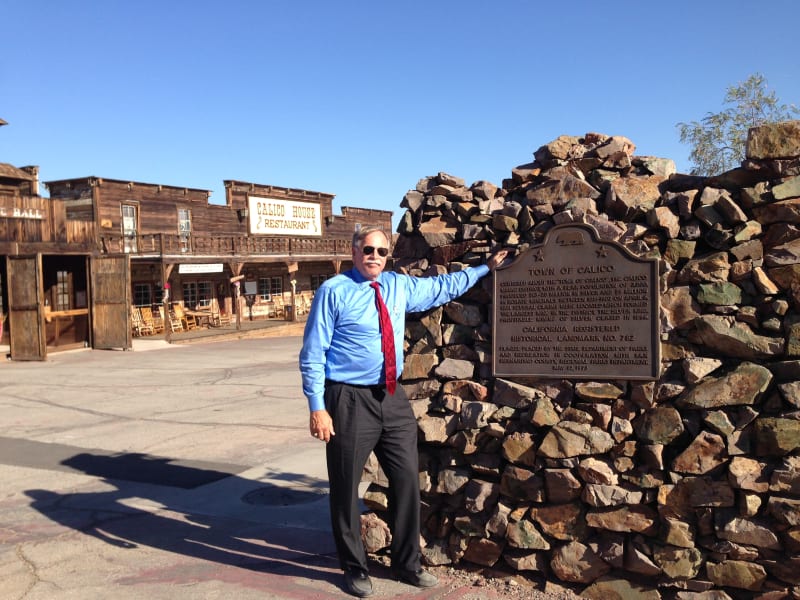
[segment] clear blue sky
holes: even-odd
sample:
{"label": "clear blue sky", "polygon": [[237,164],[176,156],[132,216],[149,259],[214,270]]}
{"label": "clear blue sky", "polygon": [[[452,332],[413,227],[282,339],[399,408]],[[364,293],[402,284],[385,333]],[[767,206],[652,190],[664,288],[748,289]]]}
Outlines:
{"label": "clear blue sky", "polygon": [[721,110],[726,88],[759,71],[783,103],[800,104],[800,54],[796,45],[800,6],[798,0],[676,0],[672,2],[489,0],[324,1],[320,0],[5,0],[0,11],[0,117],[10,124],[0,130],[0,162],[40,166],[42,181],[91,176],[210,189],[213,202],[224,203],[224,178],[333,193],[336,212],[346,205],[393,210],[398,222],[402,197],[421,178],[444,170],[471,183],[484,178],[499,185],[513,167],[531,161],[534,150],[561,135],[582,135],[589,131],[628,136],[637,146],[636,153],[675,159],[680,171],[689,171],[688,147],[679,142],[676,125]]}

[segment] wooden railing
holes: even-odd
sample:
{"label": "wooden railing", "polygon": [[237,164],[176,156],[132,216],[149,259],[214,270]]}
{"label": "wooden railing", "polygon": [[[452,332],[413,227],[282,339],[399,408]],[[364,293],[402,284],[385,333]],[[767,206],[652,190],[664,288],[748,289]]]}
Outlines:
{"label": "wooden railing", "polygon": [[127,253],[133,256],[140,254],[207,256],[303,255],[350,255],[351,239],[321,239],[225,235],[219,236],[203,236],[197,235],[184,238],[176,234],[157,233],[128,237],[117,234],[112,235],[102,234],[99,239],[101,252],[110,254]]}

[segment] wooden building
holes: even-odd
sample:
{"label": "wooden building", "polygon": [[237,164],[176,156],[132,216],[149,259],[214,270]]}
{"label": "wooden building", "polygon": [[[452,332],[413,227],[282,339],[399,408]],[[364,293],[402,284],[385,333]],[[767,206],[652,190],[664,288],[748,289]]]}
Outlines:
{"label": "wooden building", "polygon": [[[99,269],[104,258],[94,251],[94,229],[92,225],[68,220],[64,202],[38,196],[38,170],[34,167],[19,169],[0,163],[0,343],[10,344],[12,359],[43,359],[48,347],[57,348],[84,346],[93,338],[100,348],[106,343],[101,332],[94,336],[90,330],[89,274],[94,265]],[[95,312],[100,315],[106,308],[99,298],[95,305]]]}
{"label": "wooden building", "polygon": [[33,166],[20,169],[0,164],[0,315],[6,314],[12,360],[44,359],[48,351],[85,345],[96,348],[129,348],[131,344],[131,307],[168,308],[176,304],[191,310],[207,306],[234,320],[281,315],[290,320],[306,305],[321,282],[351,265],[350,243],[353,232],[363,225],[377,225],[390,232],[392,212],[374,209],[343,207],[340,215],[332,213],[333,194],[230,180],[225,181],[225,204],[212,204],[208,190],[94,177],[87,177],[45,182],[50,198],[38,196],[38,171]]}

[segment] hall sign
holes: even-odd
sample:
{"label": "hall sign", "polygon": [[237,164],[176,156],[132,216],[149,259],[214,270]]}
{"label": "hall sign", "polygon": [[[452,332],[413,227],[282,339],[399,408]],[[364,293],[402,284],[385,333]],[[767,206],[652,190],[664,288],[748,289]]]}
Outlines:
{"label": "hall sign", "polygon": [[524,252],[511,265],[495,270],[494,291],[493,371],[496,376],[527,376],[553,378],[603,379],[656,379],[660,372],[658,260],[638,258],[617,242],[599,240],[595,228],[585,224],[558,225],[547,232],[543,243]]}
{"label": "hall sign", "polygon": [[0,206],[0,218],[8,218],[25,219],[40,220],[44,220],[44,215],[40,209],[12,207],[14,208],[4,207]]}
{"label": "hall sign", "polygon": [[319,204],[261,197],[248,196],[248,207],[250,230],[250,234],[322,236],[321,219],[321,208]]}

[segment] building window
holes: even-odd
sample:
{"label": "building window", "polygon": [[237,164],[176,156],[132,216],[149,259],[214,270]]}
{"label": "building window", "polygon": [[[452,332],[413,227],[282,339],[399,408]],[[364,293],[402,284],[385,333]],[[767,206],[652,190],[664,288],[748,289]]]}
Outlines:
{"label": "building window", "polygon": [[206,307],[210,306],[213,294],[213,287],[212,282],[208,281],[198,282],[198,306],[202,307]]}
{"label": "building window", "polygon": [[311,275],[311,291],[317,292],[316,291],[322,284],[325,281],[333,275]]}
{"label": "building window", "polygon": [[134,283],[133,290],[133,302],[135,306],[152,306],[153,302],[153,288],[151,284],[147,283]]}
{"label": "building window", "polygon": [[181,243],[181,251],[186,253],[189,249],[189,245],[191,233],[191,211],[187,209],[178,208],[178,230]]}
{"label": "building window", "polygon": [[213,287],[211,281],[202,281],[198,282],[183,282],[183,299],[184,305],[188,308],[193,308],[199,306],[208,306],[211,304],[212,292]]}
{"label": "building window", "polygon": [[272,296],[280,297],[283,293],[283,277],[271,277],[271,292]]}
{"label": "building window", "polygon": [[71,273],[68,271],[57,271],[57,276],[55,294],[55,303],[54,310],[59,311],[71,310]]}
{"label": "building window", "polygon": [[261,277],[258,281],[258,295],[261,299],[266,300],[270,300],[270,278],[265,277]]}
{"label": "building window", "polygon": [[124,252],[128,253],[137,252],[137,237],[138,233],[137,218],[137,206],[123,203],[122,208],[122,230],[124,241]]}
{"label": "building window", "polygon": [[260,277],[258,283],[258,294],[262,300],[271,300],[273,296],[281,297],[283,290],[283,277]]}

